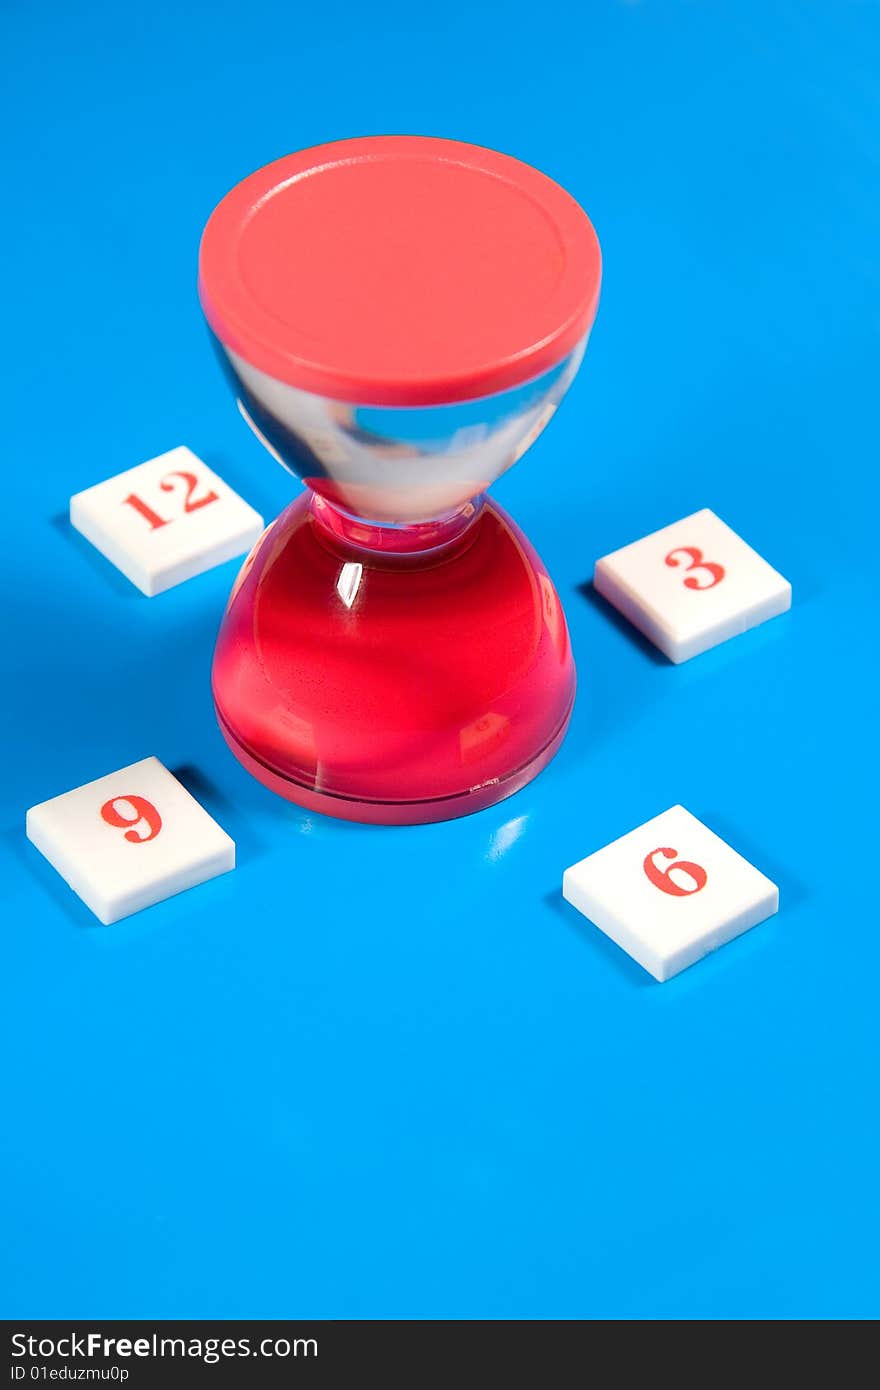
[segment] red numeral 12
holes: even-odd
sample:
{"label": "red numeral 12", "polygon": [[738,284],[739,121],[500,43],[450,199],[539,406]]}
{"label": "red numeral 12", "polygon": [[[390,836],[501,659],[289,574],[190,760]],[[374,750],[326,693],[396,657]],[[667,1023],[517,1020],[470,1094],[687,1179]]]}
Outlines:
{"label": "red numeral 12", "polygon": [[[198,485],[198,479],[193,473],[186,471],[177,471],[169,474],[161,481],[160,486],[164,492],[174,492],[175,485],[170,479],[181,478],[187,483],[187,491],[184,500],[184,513],[191,513],[219,499],[219,495],[213,490],[208,491],[205,496],[193,499],[193,493]],[[123,501],[123,505],[128,504],[147,520],[153,530],[168,524],[170,519],[162,517],[140,498],[132,492]]]}
{"label": "red numeral 12", "polygon": [[124,504],[130,505],[149,522],[152,529],[157,529],[168,524],[168,520],[160,516],[138,497],[134,494],[130,494],[124,500]]}

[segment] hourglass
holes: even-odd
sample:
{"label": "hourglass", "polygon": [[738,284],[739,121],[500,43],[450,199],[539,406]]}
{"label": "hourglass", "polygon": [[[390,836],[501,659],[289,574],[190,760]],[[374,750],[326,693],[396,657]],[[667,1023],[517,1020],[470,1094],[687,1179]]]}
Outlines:
{"label": "hourglass", "polygon": [[451,140],[395,136],[345,140],[286,156],[244,179],[218,205],[206,226],[200,252],[199,295],[244,418],[272,455],[303,480],[307,489],[270,526],[243,565],[232,592],[214,653],[213,688],[220,728],[236,756],[263,784],[304,807],[355,820],[397,824],[441,820],[483,808],[517,791],[548,763],[563,740],[575,695],[575,673],[565,619],[554,585],[530,544],[503,510],[485,496],[488,486],[522,456],[550,420],[579,367],[597,306],[601,257],[593,227],[577,203],[552,180],[510,156]]}

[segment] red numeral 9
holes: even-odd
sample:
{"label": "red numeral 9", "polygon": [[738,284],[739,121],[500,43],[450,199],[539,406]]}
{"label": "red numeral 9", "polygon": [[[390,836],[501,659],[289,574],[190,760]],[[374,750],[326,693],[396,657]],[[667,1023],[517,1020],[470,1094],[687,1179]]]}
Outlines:
{"label": "red numeral 9", "polygon": [[[126,795],[112,798],[101,807],[100,814],[106,823],[117,828],[126,828],[124,838],[131,843],[144,843],[155,838],[161,829],[162,825],[161,817],[155,806],[143,797]],[[145,823],[149,833],[140,835],[136,827]],[[125,815],[119,807],[132,810],[133,815]]]}
{"label": "red numeral 9", "polygon": [[[643,865],[644,871],[650,882],[660,890],[672,896],[689,896],[701,890],[707,883],[707,873],[701,866],[689,861],[679,860],[661,869],[654,861],[654,856],[661,855],[674,861],[678,852],[675,848],[658,848],[646,856]],[[694,886],[688,887],[670,877],[676,870],[687,875],[692,881]]]}
{"label": "red numeral 9", "polygon": [[724,578],[725,570],[723,566],[705,561],[701,549],[693,547],[677,547],[664,557],[667,566],[676,567],[683,563],[679,557],[684,556],[688,557],[691,563],[686,566],[687,570],[702,570],[710,575],[710,582],[701,582],[693,573],[684,578],[684,585],[690,589],[703,590],[712,588]]}

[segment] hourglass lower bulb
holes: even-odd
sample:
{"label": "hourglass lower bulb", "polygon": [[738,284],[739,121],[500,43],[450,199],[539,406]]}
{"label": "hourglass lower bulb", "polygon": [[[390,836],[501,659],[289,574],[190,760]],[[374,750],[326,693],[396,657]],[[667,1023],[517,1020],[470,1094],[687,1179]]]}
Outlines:
{"label": "hourglass lower bulb", "polygon": [[553,415],[580,364],[599,295],[600,255],[593,227],[576,202],[550,179],[509,156],[458,142],[418,137],[375,137],[342,141],[284,157],[245,179],[224,198],[207,223],[200,254],[200,297],[244,417],[272,454],[303,480],[307,490],[268,528],[238,575],[219,634],[212,675],[219,726],[238,759],[269,788],[306,807],[354,820],[393,823],[439,820],[483,808],[518,790],[550,760],[564,736],[574,700],[575,675],[564,614],[550,578],[519,528],[484,492],[526,450]]}

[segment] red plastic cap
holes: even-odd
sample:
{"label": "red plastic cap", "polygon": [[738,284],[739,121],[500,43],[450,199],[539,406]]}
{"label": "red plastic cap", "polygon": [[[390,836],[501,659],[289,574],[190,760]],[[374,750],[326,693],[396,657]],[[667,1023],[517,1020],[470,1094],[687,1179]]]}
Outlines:
{"label": "red plastic cap", "polygon": [[350,139],[312,148],[275,161],[242,181],[221,201],[208,222],[201,243],[199,293],[207,319],[221,341],[251,365],[277,379],[315,394],[361,404],[419,406],[473,399],[522,384],[561,362],[589,330],[597,307],[602,261],[596,233],[583,210],[559,185],[526,164],[498,152],[454,141],[423,137],[387,136]]}

